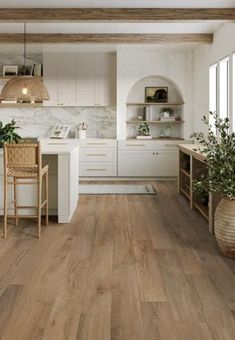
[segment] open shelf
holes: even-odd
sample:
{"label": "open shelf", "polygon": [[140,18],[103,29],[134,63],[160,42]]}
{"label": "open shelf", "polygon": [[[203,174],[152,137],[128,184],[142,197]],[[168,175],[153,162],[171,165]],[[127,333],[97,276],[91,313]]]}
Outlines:
{"label": "open shelf", "polygon": [[190,200],[190,193],[185,190],[186,189],[180,188],[181,194],[182,192],[184,196],[189,200]]}
{"label": "open shelf", "polygon": [[172,121],[158,121],[160,120],[154,121],[149,121],[133,120],[129,120],[125,122],[128,124],[135,124],[142,123],[157,124],[182,124],[185,122],[181,120],[176,121],[178,120]]}
{"label": "open shelf", "polygon": [[0,108],[15,107],[21,108],[22,107],[42,107],[43,105],[43,103],[0,103]]}
{"label": "open shelf", "polygon": [[208,220],[209,220],[209,210],[208,206],[206,206],[198,202],[194,202],[194,206],[203,216],[205,218]]}
{"label": "open shelf", "polygon": [[183,101],[182,103],[160,103],[142,102],[144,103],[136,102],[137,103],[129,102],[131,103],[126,103],[126,105],[133,105],[140,106],[153,105],[168,106],[177,106],[184,105]]}
{"label": "open shelf", "polygon": [[189,171],[182,168],[180,169],[181,173],[190,178],[190,172]]}

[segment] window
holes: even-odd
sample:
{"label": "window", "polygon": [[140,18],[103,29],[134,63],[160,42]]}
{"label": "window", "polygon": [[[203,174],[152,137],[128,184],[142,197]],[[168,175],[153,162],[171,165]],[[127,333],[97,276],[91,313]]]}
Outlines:
{"label": "window", "polygon": [[219,112],[220,118],[224,119],[224,118],[228,117],[229,113],[229,57],[226,57],[220,61],[219,70]]}
{"label": "window", "polygon": [[[209,111],[213,112],[213,113],[217,111],[217,64],[214,64],[210,66],[209,71]],[[210,116],[210,124],[212,125],[212,129],[216,134],[216,130],[213,117]]]}

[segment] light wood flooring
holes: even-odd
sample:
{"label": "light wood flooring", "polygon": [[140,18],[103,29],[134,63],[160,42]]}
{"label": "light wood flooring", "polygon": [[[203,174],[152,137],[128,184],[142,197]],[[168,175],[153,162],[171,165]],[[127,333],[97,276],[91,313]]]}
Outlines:
{"label": "light wood flooring", "polygon": [[188,203],[183,196],[177,194],[176,182],[160,182],[155,184],[160,195],[128,195],[81,196],[79,205],[71,224],[67,225],[58,225],[52,222],[49,226],[42,229],[42,238],[39,240],[31,235],[36,234],[36,223],[22,221],[19,227],[11,227],[7,240],[0,239],[0,340],[7,340],[144,340],[235,340],[235,261],[222,257],[213,237],[209,234],[206,221],[195,211],[190,211]]}

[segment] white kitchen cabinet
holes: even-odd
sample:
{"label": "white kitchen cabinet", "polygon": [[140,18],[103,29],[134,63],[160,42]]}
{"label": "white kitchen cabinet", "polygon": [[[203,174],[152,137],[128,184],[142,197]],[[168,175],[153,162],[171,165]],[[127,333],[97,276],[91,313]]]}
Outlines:
{"label": "white kitchen cabinet", "polygon": [[118,142],[118,176],[123,177],[176,177],[178,174],[178,154],[177,145],[180,141],[155,141],[153,140],[149,141],[131,140],[129,141],[122,141]]}
{"label": "white kitchen cabinet", "polygon": [[113,177],[117,176],[117,141],[109,139],[88,139],[86,140],[80,140],[79,142],[80,150],[79,157],[80,177]]}
{"label": "white kitchen cabinet", "polygon": [[78,55],[77,56],[77,63],[76,67],[77,77],[77,89],[76,87],[77,95],[77,105],[80,106],[94,106],[94,56],[91,54],[82,53]]}
{"label": "white kitchen cabinet", "polygon": [[167,150],[169,151],[157,151],[156,160],[156,171],[155,176],[158,177],[174,177],[178,176],[178,151],[171,151]]}
{"label": "white kitchen cabinet", "polygon": [[115,66],[114,59],[112,54],[105,53],[101,53],[94,56],[94,106],[115,106],[115,95],[116,91],[115,80]]}
{"label": "white kitchen cabinet", "polygon": [[58,88],[57,73],[57,55],[51,54],[47,54],[43,56],[43,82],[47,89],[49,94],[49,100],[44,101],[43,104],[45,106],[57,106],[57,93]]}
{"label": "white kitchen cabinet", "polygon": [[95,53],[91,54],[83,53],[79,54],[52,54],[44,55],[43,61],[44,67],[44,72],[43,81],[49,92],[50,100],[44,102],[44,106],[116,106],[116,70],[115,55],[112,53]]}
{"label": "white kitchen cabinet", "polygon": [[124,151],[118,153],[118,176],[125,177],[153,177],[155,176],[156,168],[156,156],[155,156],[153,151]]}
{"label": "white kitchen cabinet", "polygon": [[64,54],[65,55],[59,55],[57,61],[58,67],[57,65],[58,73],[57,82],[58,91],[57,106],[76,106],[76,57],[77,56]]}

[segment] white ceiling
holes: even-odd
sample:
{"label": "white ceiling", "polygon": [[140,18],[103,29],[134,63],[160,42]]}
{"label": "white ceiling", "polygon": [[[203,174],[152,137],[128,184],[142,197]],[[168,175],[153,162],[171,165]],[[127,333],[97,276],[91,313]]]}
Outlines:
{"label": "white ceiling", "polygon": [[0,0],[0,8],[22,8],[26,7],[33,8],[47,8],[51,7],[54,8],[58,7],[69,8],[77,8],[81,7],[86,8],[97,8],[101,7],[112,8],[136,8],[140,7],[145,8],[152,8],[156,7],[163,8],[179,8],[183,7],[188,8],[207,8],[218,8],[235,7],[235,0],[20,0],[22,1],[16,0]]}
{"label": "white ceiling", "polygon": [[[225,22],[221,21],[202,21],[204,22],[182,23],[110,23],[41,23],[28,23],[26,27],[28,33],[98,33],[96,34],[103,33],[152,33],[213,33]],[[0,33],[23,33],[23,23],[0,23]]]}

